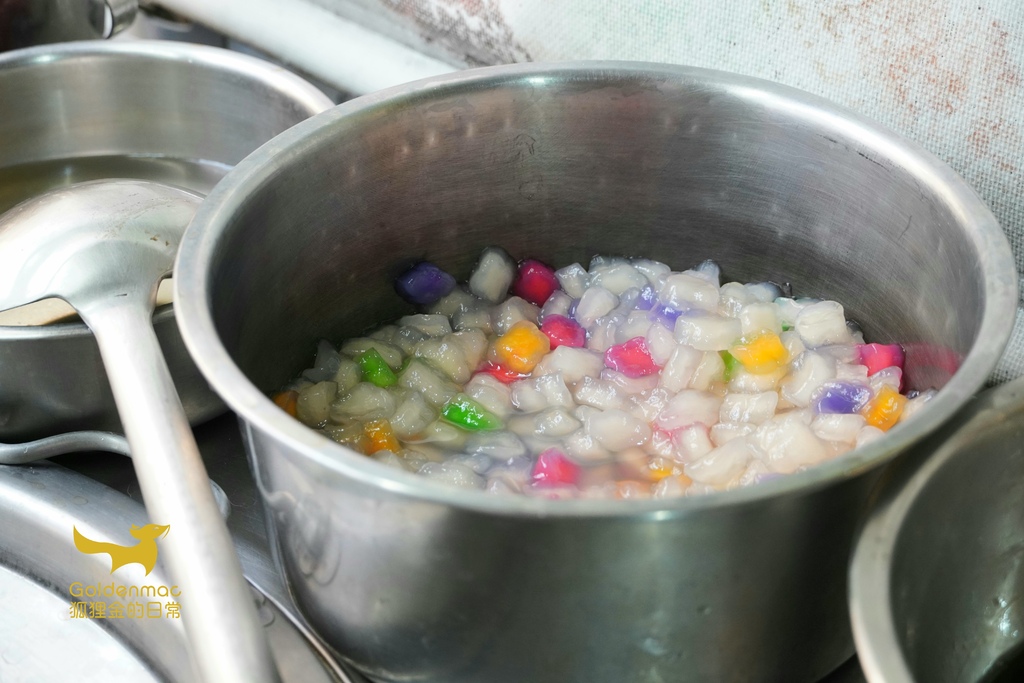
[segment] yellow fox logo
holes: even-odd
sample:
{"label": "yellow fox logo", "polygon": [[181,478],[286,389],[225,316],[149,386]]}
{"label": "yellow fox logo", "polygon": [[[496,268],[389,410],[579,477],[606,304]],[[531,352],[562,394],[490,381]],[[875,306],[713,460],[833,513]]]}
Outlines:
{"label": "yellow fox logo", "polygon": [[77,549],[81,552],[87,554],[105,553],[110,555],[111,561],[111,574],[117,569],[127,564],[136,563],[141,564],[146,570],[146,576],[150,573],[154,567],[158,556],[158,551],[155,538],[164,536],[169,530],[169,525],[148,524],[142,527],[132,525],[129,533],[141,542],[136,545],[126,546],[105,542],[99,542],[88,538],[74,528],[74,542]]}

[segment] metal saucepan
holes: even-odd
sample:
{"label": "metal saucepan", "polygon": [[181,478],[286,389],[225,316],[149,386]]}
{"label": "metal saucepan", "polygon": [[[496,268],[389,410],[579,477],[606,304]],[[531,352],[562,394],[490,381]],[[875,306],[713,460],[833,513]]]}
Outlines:
{"label": "metal saucepan", "polygon": [[[75,182],[106,178],[139,178],[179,186],[205,195],[232,166],[271,137],[333,104],[311,85],[277,66],[221,49],[175,43],[141,41],[128,43],[86,42],[13,51],[0,58],[0,214],[26,198]],[[77,429],[118,430],[120,425],[96,344],[87,327],[79,322],[14,326],[12,316],[0,318],[0,441],[20,441]],[[181,342],[170,307],[163,307],[155,317],[156,330],[188,415],[195,423],[223,411],[223,406],[193,365]],[[37,307],[16,312],[19,322],[42,322],[51,312]]]}
{"label": "metal saucepan", "polygon": [[[985,392],[941,431],[885,471],[872,504],[871,513],[858,540],[851,568],[850,601],[853,629],[865,674],[871,683],[978,683],[1002,675],[1001,681],[1021,680],[1021,646],[1024,638],[1024,379]],[[1007,658],[1017,657],[1015,677],[1006,670]]]}
{"label": "metal saucepan", "polygon": [[[348,102],[281,135],[237,166],[201,206],[178,252],[176,294],[183,336],[201,371],[243,421],[244,435],[292,591],[311,624],[342,654],[377,679],[451,683],[731,681],[813,682],[853,653],[846,602],[846,571],[857,519],[880,465],[939,426],[981,386],[1007,340],[1016,303],[1016,274],[1006,239],[988,208],[951,169],[913,143],[840,107],[787,87],[714,71],[639,63],[588,63],[491,67],[422,81]],[[339,341],[409,311],[393,292],[392,277],[411,261],[426,258],[465,278],[483,247],[497,243],[516,255],[564,265],[599,254],[657,257],[679,269],[713,257],[730,280],[791,282],[798,293],[840,300],[872,340],[907,343],[910,386],[939,385],[943,390],[917,417],[861,450],[807,472],[708,497],[644,501],[552,501],[455,490],[386,467],[348,450],[294,421],[265,396],[309,365],[318,337]]]}

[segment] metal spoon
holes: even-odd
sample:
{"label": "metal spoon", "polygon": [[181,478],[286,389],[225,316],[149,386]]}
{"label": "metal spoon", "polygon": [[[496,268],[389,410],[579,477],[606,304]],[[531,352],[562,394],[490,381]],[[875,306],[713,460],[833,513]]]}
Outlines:
{"label": "metal spoon", "polygon": [[233,546],[210,489],[209,480],[151,324],[157,287],[170,273],[179,242],[201,199],[183,190],[143,181],[118,180],[83,183],[56,190],[25,202],[0,217],[0,311],[49,297],[62,298],[74,307],[96,337],[132,453],[134,466],[151,520],[172,527],[160,546],[171,574],[182,590],[182,616],[200,678],[209,683],[269,683],[279,680]]}

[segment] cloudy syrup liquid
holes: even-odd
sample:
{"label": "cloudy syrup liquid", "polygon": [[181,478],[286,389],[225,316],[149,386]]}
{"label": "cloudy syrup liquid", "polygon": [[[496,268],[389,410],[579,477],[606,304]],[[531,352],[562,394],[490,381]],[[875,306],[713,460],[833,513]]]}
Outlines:
{"label": "cloudy syrup liquid", "polygon": [[33,162],[0,168],[0,213],[5,212],[20,202],[53,189],[85,181],[116,178],[148,180],[184,188],[205,196],[232,167],[225,164],[202,160],[192,160],[153,155],[108,155],[67,158]]}

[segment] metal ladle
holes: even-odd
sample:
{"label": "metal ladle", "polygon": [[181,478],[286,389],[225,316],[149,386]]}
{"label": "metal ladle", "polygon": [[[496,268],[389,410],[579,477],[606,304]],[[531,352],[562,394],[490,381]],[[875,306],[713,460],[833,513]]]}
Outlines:
{"label": "metal ladle", "polygon": [[210,489],[208,477],[151,324],[158,283],[170,274],[179,242],[201,199],[189,192],[149,182],[129,180],[106,180],[69,186],[26,201],[0,217],[0,311],[53,296],[69,302],[94,333],[132,453],[134,467],[151,521],[172,527],[160,545],[172,577],[181,588],[182,616],[200,678],[209,683],[269,683],[279,680],[227,530]]}

